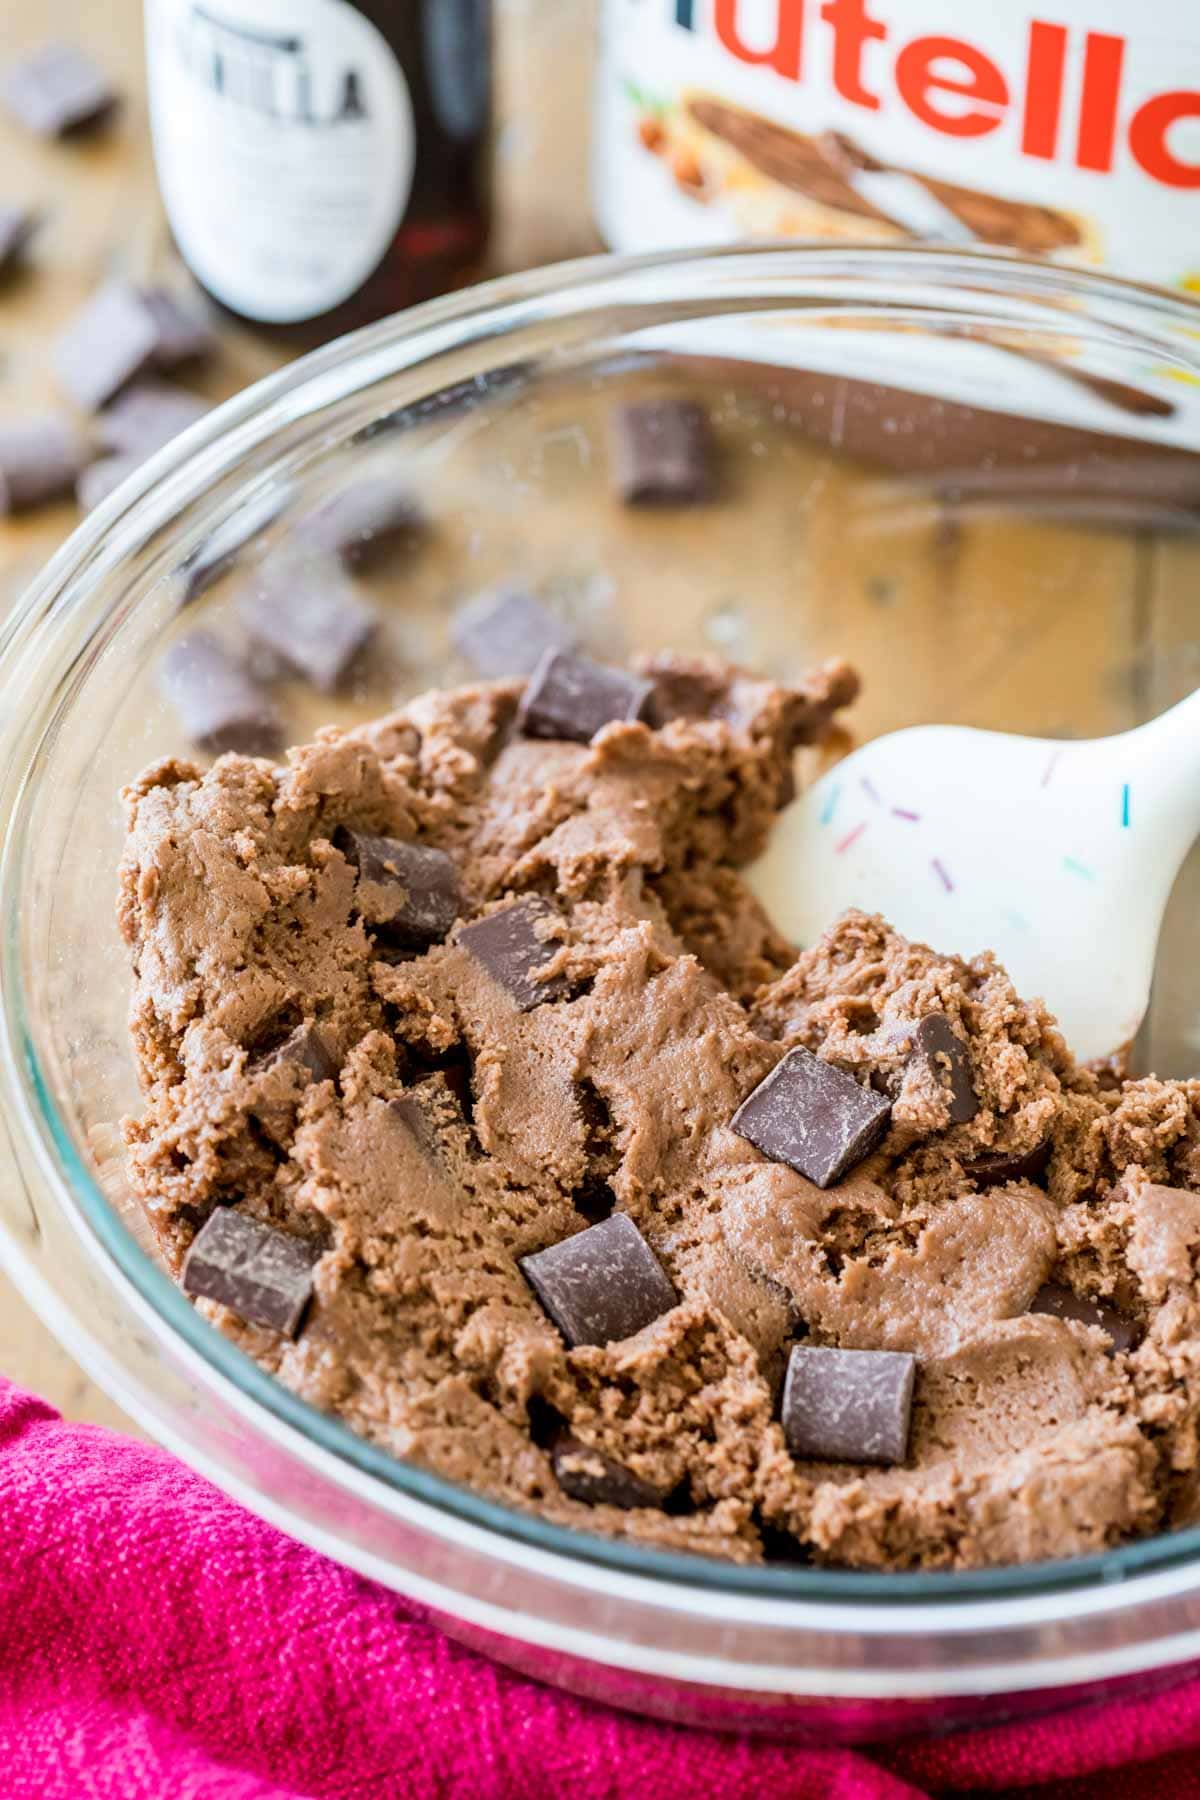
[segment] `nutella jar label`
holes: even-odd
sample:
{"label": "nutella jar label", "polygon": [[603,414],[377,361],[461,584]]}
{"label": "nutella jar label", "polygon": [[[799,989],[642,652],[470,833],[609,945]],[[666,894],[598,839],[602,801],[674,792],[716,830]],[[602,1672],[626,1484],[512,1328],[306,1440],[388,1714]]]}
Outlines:
{"label": "nutella jar label", "polygon": [[604,0],[594,175],[598,222],[613,247],[628,251],[731,241],[742,236],[822,237],[888,244],[920,239],[956,245],[1013,248],[1075,263],[1103,263],[1144,279],[1200,291],[1200,7],[1170,0],[1058,0],[1044,11],[1032,0],[649,0]]}
{"label": "nutella jar label", "polygon": [[319,316],[354,294],[382,259],[403,219],[412,187],[416,147],[412,102],[401,65],[380,32],[359,10],[336,0],[147,0],[147,50],[152,127],[159,180],[167,214],[185,260],[209,292],[247,318],[284,324]]}

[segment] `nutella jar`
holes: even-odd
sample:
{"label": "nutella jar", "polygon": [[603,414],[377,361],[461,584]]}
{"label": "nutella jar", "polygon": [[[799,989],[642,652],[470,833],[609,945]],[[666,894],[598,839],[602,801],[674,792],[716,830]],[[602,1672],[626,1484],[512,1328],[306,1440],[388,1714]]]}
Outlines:
{"label": "nutella jar", "polygon": [[1200,291],[1200,11],[1187,0],[1072,0],[866,0],[604,0],[594,167],[595,201],[600,226],[612,247],[632,251],[755,237],[831,238],[888,244],[914,240],[1025,251],[1072,263],[1102,263],[1151,281]]}

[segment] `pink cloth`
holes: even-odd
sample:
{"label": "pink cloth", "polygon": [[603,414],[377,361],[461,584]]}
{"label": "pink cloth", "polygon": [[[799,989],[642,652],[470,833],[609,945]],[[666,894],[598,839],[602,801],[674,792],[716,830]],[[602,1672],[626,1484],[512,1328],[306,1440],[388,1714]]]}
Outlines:
{"label": "pink cloth", "polygon": [[1200,1800],[1200,1680],[1144,1700],[874,1752],[807,1750],[648,1723],[525,1681],[450,1643],[412,1606],[294,1543],[246,1512],[164,1453],[97,1428],[67,1425],[44,1403],[0,1381],[0,1794],[7,1800],[444,1800],[681,1800],[769,1795],[775,1800],[918,1800],[926,1794],[1035,1791],[1041,1800]]}

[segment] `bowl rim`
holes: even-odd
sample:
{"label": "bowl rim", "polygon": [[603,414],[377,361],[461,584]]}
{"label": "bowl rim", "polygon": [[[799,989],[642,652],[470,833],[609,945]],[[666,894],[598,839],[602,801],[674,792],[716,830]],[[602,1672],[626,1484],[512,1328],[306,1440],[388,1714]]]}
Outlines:
{"label": "bowl rim", "polygon": [[[57,1201],[102,1259],[104,1271],[221,1385],[286,1433],[294,1451],[317,1448],[355,1480],[415,1503],[433,1516],[483,1531],[497,1554],[533,1552],[550,1557],[568,1579],[596,1569],[672,1594],[862,1613],[897,1620],[897,1613],[936,1614],[939,1629],[982,1622],[973,1601],[998,1615],[1036,1600],[1077,1613],[1085,1593],[1101,1610],[1200,1585],[1200,1526],[1083,1557],[971,1571],[891,1572],[730,1564],[701,1556],[653,1549],[562,1526],[506,1506],[391,1456],[293,1394],[211,1327],[134,1240],[91,1173],[47,1083],[23,1008],[19,895],[33,752],[52,728],[58,701],[29,678],[39,660],[64,666],[112,615],[88,609],[88,587],[168,526],[177,512],[289,423],[469,343],[502,346],[528,328],[595,316],[606,306],[668,307],[686,271],[696,300],[716,302],[733,290],[741,307],[782,291],[781,304],[798,305],[797,283],[849,284],[849,295],[862,302],[871,282],[945,289],[976,317],[982,304],[1049,330],[1078,331],[1082,317],[1119,331],[1200,377],[1200,353],[1179,340],[1200,338],[1200,303],[1152,284],[980,250],[812,245],[740,246],[629,257],[595,256],[495,280],[364,328],[284,367],[219,405],[141,467],[74,531],[17,603],[0,632],[0,690],[21,696],[12,717],[0,721],[0,813],[4,825],[0,875],[3,939],[0,945],[0,1054],[12,1121],[31,1145]],[[24,1254],[8,1236],[5,1255],[20,1265]]]}

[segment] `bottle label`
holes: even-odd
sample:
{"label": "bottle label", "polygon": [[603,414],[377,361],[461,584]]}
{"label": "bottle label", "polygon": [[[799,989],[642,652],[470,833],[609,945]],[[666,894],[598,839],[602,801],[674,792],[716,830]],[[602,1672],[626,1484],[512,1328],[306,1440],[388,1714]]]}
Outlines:
{"label": "bottle label", "polygon": [[178,247],[198,279],[214,296],[247,318],[276,323],[296,322],[322,314],[351,297],[381,262],[405,214],[413,182],[417,140],[411,98],[403,70],[379,29],[345,0],[147,0],[147,46],[151,118],[160,188]]}
{"label": "bottle label", "polygon": [[1103,262],[1139,277],[1200,291],[1200,8],[1191,0],[840,0],[605,0],[595,143],[595,192],[601,229],[614,249],[631,250],[718,243],[748,236],[1011,247],[1067,263]]}

